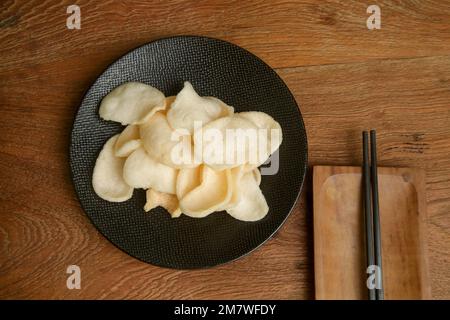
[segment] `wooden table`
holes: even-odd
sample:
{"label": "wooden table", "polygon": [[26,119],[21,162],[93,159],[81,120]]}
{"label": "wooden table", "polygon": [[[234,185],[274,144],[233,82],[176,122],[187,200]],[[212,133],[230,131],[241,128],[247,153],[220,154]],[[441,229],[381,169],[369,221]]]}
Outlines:
{"label": "wooden table", "polygon": [[[273,239],[251,255],[230,264],[206,270],[178,271],[151,266],[131,258],[108,242],[92,225],[80,207],[71,182],[68,157],[69,141],[73,119],[85,91],[109,64],[132,48],[161,37],[183,34],[205,35],[230,41],[251,51],[272,66],[285,81],[299,103],[307,127],[310,164],[358,165],[361,161],[360,131],[367,128],[376,128],[378,132],[379,164],[385,166],[414,166],[426,169],[430,273],[433,298],[450,299],[450,1],[375,1],[381,7],[381,30],[367,30],[367,2],[351,1],[170,1],[69,1],[5,0],[0,5],[0,298],[48,299],[101,298],[189,299],[194,298],[280,298],[295,299],[314,298],[311,176],[307,180],[303,194],[290,218]],[[81,30],[67,30],[67,7],[74,2],[81,8]],[[66,289],[67,267],[73,264],[81,266],[81,290]]]}

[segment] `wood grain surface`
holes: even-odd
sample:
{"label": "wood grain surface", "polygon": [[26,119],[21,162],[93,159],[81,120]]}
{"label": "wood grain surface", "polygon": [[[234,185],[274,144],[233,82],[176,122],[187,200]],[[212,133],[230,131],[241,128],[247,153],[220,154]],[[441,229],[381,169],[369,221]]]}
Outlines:
{"label": "wood grain surface", "polygon": [[[229,264],[212,269],[192,271],[177,271],[150,266],[127,256],[99,234],[82,211],[71,182],[68,158],[69,140],[73,119],[84,93],[107,65],[132,48],[158,38],[181,34],[207,35],[230,41],[248,49],[271,65],[285,81],[298,102],[307,127],[310,164],[357,165],[361,162],[360,133],[362,129],[376,128],[378,132],[379,165],[387,166],[420,167],[426,172],[430,277],[433,298],[450,300],[450,1],[377,1],[381,8],[381,30],[366,29],[367,3],[358,1],[155,1],[111,1],[5,0],[0,2],[0,298],[50,299],[99,298],[191,299],[196,298],[276,298],[297,299],[314,298],[312,211],[312,192],[310,175],[292,215],[272,240],[251,255]],[[81,30],[66,29],[66,7],[74,3],[81,7]],[[81,290],[68,290],[66,268],[73,264],[79,265],[82,272]]]}
{"label": "wood grain surface", "polygon": [[[315,295],[317,299],[368,299],[365,246],[364,217],[363,212],[361,167],[339,166],[314,166],[313,171],[314,215],[314,229]],[[430,299],[430,287],[428,267],[427,240],[426,230],[427,226],[425,180],[425,170],[413,168],[379,167],[378,172],[378,183],[380,212],[383,282],[384,296],[385,300]]]}

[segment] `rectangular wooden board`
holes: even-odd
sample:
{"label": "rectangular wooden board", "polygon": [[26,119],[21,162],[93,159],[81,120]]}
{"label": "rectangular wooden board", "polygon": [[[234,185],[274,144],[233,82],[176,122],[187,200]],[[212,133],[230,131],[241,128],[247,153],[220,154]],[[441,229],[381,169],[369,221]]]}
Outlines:
{"label": "rectangular wooden board", "polygon": [[[314,210],[314,253],[315,291],[317,299],[367,299],[365,244],[364,221],[362,209],[361,167],[333,166],[315,166],[313,172]],[[411,168],[380,167],[378,171],[379,177],[380,215],[382,244],[383,284],[385,292],[385,299],[427,299],[431,297],[428,275],[426,217],[425,175],[423,170]]]}

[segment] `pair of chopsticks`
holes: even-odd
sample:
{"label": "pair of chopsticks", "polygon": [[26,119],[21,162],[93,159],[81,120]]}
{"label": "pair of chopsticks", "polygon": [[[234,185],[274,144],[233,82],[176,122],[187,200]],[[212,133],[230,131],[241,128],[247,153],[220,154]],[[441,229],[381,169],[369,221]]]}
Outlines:
{"label": "pair of chopsticks", "polygon": [[370,130],[370,165],[369,162],[369,135],[367,131],[363,131],[363,179],[364,211],[366,238],[367,267],[375,266],[377,274],[376,279],[378,279],[380,285],[379,288],[369,288],[369,300],[384,300],[384,294],[382,282],[382,268],[381,245],[380,219],[379,214],[378,180],[377,167],[376,140],[376,130]]}

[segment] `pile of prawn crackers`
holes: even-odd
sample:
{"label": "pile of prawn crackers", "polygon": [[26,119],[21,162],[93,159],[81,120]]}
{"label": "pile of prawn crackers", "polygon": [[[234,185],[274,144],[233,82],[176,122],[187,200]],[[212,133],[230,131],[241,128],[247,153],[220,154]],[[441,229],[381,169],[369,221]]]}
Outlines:
{"label": "pile of prawn crackers", "polygon": [[147,84],[135,82],[128,82],[114,89],[102,100],[99,110],[100,117],[105,120],[118,122],[126,126],[122,132],[113,136],[106,142],[97,158],[93,173],[92,182],[96,194],[103,199],[112,202],[128,201],[132,197],[134,189],[146,189],[145,212],[159,206],[165,208],[173,218],[179,217],[183,214],[195,218],[201,218],[218,211],[225,211],[236,219],[244,221],[256,221],[266,217],[269,207],[259,186],[261,182],[261,174],[258,167],[267,161],[282,143],[282,131],[279,123],[266,113],[260,112],[234,112],[234,108],[217,98],[208,96],[200,96],[189,82],[185,82],[182,90],[175,96],[166,97],[161,91]]}

